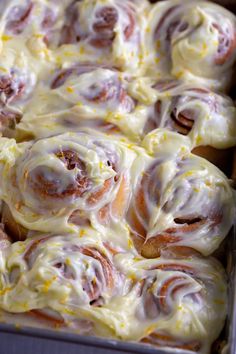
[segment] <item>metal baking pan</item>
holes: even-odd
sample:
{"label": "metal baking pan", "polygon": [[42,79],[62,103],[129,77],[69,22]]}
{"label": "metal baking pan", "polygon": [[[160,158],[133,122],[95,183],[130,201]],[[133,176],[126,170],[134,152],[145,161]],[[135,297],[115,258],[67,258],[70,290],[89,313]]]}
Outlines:
{"label": "metal baking pan", "polygon": [[[125,342],[94,337],[60,332],[46,329],[18,326],[11,324],[0,323],[0,354],[80,354],[122,354],[124,353],[135,354],[195,354],[186,350],[170,348],[157,348],[144,344]],[[236,224],[227,240],[226,250],[227,258],[225,265],[227,269],[229,283],[228,292],[229,297],[228,306],[228,315],[227,322],[219,340],[213,345],[212,354],[236,354]],[[236,0],[211,0],[226,7],[230,10],[236,13]],[[233,177],[236,185],[236,159],[235,157]],[[149,0],[152,2],[156,2],[156,0]],[[235,97],[236,92],[233,92]]]}

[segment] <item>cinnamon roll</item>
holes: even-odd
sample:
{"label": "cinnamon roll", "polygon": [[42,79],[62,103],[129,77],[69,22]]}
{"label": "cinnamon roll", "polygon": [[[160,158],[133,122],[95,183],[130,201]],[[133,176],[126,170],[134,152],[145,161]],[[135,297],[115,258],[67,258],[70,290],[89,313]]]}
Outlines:
{"label": "cinnamon roll", "polygon": [[49,2],[43,2],[36,0],[25,0],[21,1],[17,0],[8,2],[4,7],[2,14],[2,19],[4,36],[7,41],[16,39],[22,41],[31,50],[38,48],[55,47],[58,43],[60,37],[60,33],[62,29],[62,24],[64,17],[64,12],[70,1],[71,0],[67,0],[59,4],[57,1],[53,0]]}
{"label": "cinnamon roll", "polygon": [[127,145],[106,136],[97,134],[93,130],[76,133],[70,133],[17,145],[13,140],[3,140],[1,156],[1,197],[10,211],[14,220],[9,220],[9,212],[7,226],[16,239],[22,238],[22,228],[18,228],[18,224],[26,229],[47,232],[70,232],[77,229],[76,225],[92,225],[98,229],[100,225],[108,225],[111,221],[116,222],[122,218],[126,210],[130,192],[130,167],[136,155]]}
{"label": "cinnamon roll", "polygon": [[[86,317],[82,315],[83,309],[93,311],[93,308],[98,308],[109,302],[110,298],[122,292],[122,274],[115,268],[113,258],[116,253],[100,241],[98,236],[94,241],[94,231],[93,234],[82,238],[77,235],[55,236],[41,236],[22,242],[17,242],[5,250],[5,277],[2,277],[1,286],[2,303],[1,308],[8,312],[15,313],[25,313],[44,322],[49,323],[54,327],[71,327],[78,330]],[[90,321],[90,330],[94,327],[93,322]]]}
{"label": "cinnamon roll", "polygon": [[65,14],[65,22],[61,36],[60,45],[64,48],[59,48],[58,53],[63,54],[67,49],[68,45],[72,45],[77,44],[82,57],[88,60],[94,59],[99,61],[110,62],[126,70],[135,71],[139,69],[139,64],[142,59],[142,40],[145,17],[141,15],[144,10],[149,8],[148,2],[144,1],[134,1],[126,0],[121,2],[117,0],[108,0],[104,1],[98,0],[84,0],[82,1],[73,1],[68,7]]}
{"label": "cinnamon roll", "polygon": [[70,68],[57,71],[51,81],[47,86],[43,85],[36,90],[32,99],[26,108],[24,116],[17,128],[17,134],[18,140],[30,133],[37,137],[39,137],[51,135],[52,130],[54,134],[65,132],[69,130],[77,130],[83,127],[88,127],[95,128],[101,131],[111,133],[123,132],[131,136],[139,135],[142,130],[146,120],[146,111],[143,105],[137,105],[137,101],[130,96],[128,91],[130,77],[111,67],[103,65],[97,65],[89,63],[81,63]]}
{"label": "cinnamon roll", "polygon": [[205,353],[210,352],[211,345],[217,337],[222,329],[226,312],[226,291],[225,274],[220,264],[213,259],[206,259],[194,257],[186,259],[172,259],[160,258],[156,260],[135,262],[135,265],[131,269],[135,271],[136,277],[140,279],[141,284],[140,295],[141,301],[136,313],[140,321],[144,322],[148,320],[150,325],[146,327],[146,332],[141,341],[158,347],[170,347],[178,349],[184,349],[194,352]]}
{"label": "cinnamon roll", "polygon": [[[134,164],[137,176],[133,184],[133,194],[127,217],[136,247],[142,255],[148,258],[154,258],[158,256],[165,250],[170,248],[180,252],[187,249],[190,253],[195,250],[205,255],[209,255],[218,248],[221,242],[227,235],[233,224],[235,210],[234,193],[225,175],[213,165],[204,159],[191,154],[176,133],[167,134],[158,130],[146,136],[143,143],[152,155],[149,161],[144,162],[141,169],[137,170],[136,163],[140,166],[139,161]],[[180,141],[179,147],[174,143]]]}
{"label": "cinnamon roll", "polygon": [[28,59],[22,52],[22,55],[17,57],[16,53],[10,49],[5,49],[1,56],[3,63],[0,69],[0,132],[4,135],[9,135],[15,128],[20,121],[23,115],[23,111],[25,106],[29,100],[37,82],[37,73],[28,67]]}
{"label": "cinnamon roll", "polygon": [[236,130],[235,119],[236,109],[232,100],[228,97],[212,92],[207,88],[197,84],[189,83],[185,83],[178,81],[171,80],[169,81],[159,81],[151,88],[149,94],[154,103],[151,107],[148,120],[145,129],[145,133],[157,128],[163,128],[174,131],[187,136],[191,139],[193,147],[207,145],[219,149],[223,149],[232,147],[236,145]]}
{"label": "cinnamon roll", "polygon": [[236,58],[236,20],[234,15],[219,5],[204,1],[197,2],[193,1],[183,2],[179,0],[159,2],[151,9],[148,19],[149,25],[146,38],[147,67],[160,78],[163,73],[167,75],[172,75],[177,78],[198,79],[204,82],[209,86],[223,90],[228,89],[232,75],[232,68]]}

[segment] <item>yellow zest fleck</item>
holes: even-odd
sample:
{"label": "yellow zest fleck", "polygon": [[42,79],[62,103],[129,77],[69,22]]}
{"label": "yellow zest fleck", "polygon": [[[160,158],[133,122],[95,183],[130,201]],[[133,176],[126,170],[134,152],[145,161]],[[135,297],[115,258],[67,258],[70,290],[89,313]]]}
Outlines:
{"label": "yellow zest fleck", "polygon": [[36,38],[43,38],[44,36],[45,35],[39,33],[34,35]]}
{"label": "yellow zest fleck", "polygon": [[81,229],[79,235],[79,237],[82,237],[86,235],[86,233],[84,229]]}
{"label": "yellow zest fleck", "polygon": [[6,68],[0,66],[0,71],[7,72]]}
{"label": "yellow zest fleck", "polygon": [[68,93],[73,93],[74,91],[75,90],[71,87],[69,85],[66,89]]}
{"label": "yellow zest fleck", "polygon": [[75,55],[75,53],[74,52],[66,51],[62,53],[64,54],[64,55],[68,57],[71,57]]}
{"label": "yellow zest fleck", "polygon": [[193,188],[193,191],[197,193],[201,190],[198,188]]}
{"label": "yellow zest fleck", "polygon": [[157,40],[156,43],[156,49],[159,50],[161,46],[161,44],[160,40]]}
{"label": "yellow zest fleck", "polygon": [[155,62],[157,65],[160,61],[160,58],[158,57],[155,58]]}
{"label": "yellow zest fleck", "polygon": [[146,331],[146,335],[150,335],[151,334],[156,330],[156,326],[152,325],[148,327]]}
{"label": "yellow zest fleck", "polygon": [[121,138],[120,141],[122,142],[126,142],[127,141],[126,138]]}
{"label": "yellow zest fleck", "polygon": [[79,50],[79,54],[83,55],[84,53],[85,55],[85,51],[86,52],[84,47],[82,45]]}
{"label": "yellow zest fleck", "polygon": [[[62,64],[62,60],[60,56],[57,56],[56,59],[55,59],[57,64],[60,65]],[[54,70],[55,69],[51,70],[54,71]]]}
{"label": "yellow zest fleck", "polygon": [[169,98],[171,97],[171,95],[169,91],[166,91],[164,95],[164,97]]}
{"label": "yellow zest fleck", "polygon": [[4,289],[0,291],[0,295],[3,296],[8,292],[12,290],[12,287],[8,287],[4,288]]}
{"label": "yellow zest fleck", "polygon": [[212,184],[208,179],[206,182],[205,180],[205,185],[209,187],[213,186],[212,185]]}
{"label": "yellow zest fleck", "polygon": [[27,302],[23,303],[22,302],[21,307],[26,311],[30,310],[29,309],[29,306]]}
{"label": "yellow zest fleck", "polygon": [[133,243],[131,239],[129,237],[128,242],[128,248],[131,249],[133,248]]}
{"label": "yellow zest fleck", "polygon": [[65,262],[67,266],[71,266],[71,260],[68,258],[66,258]]}
{"label": "yellow zest fleck", "polygon": [[49,289],[54,281],[57,279],[57,276],[54,276],[50,279],[45,281],[42,291],[46,293],[50,290]]}
{"label": "yellow zest fleck", "polygon": [[104,120],[106,121],[108,121],[115,116],[113,114],[110,110],[105,117]]}
{"label": "yellow zest fleck", "polygon": [[202,141],[202,137],[199,135],[196,139],[196,144],[200,144]]}
{"label": "yellow zest fleck", "polygon": [[177,320],[176,323],[176,329],[178,330],[182,328],[182,321],[181,320]]}
{"label": "yellow zest fleck", "polygon": [[140,53],[138,56],[140,61],[143,60],[144,57],[143,54]]}
{"label": "yellow zest fleck", "polygon": [[178,80],[179,79],[183,77],[184,73],[183,71],[180,71],[176,73],[175,76]]}
{"label": "yellow zest fleck", "polygon": [[167,134],[165,132],[162,137],[162,141],[166,141],[167,139]]}
{"label": "yellow zest fleck", "polygon": [[133,281],[137,280],[136,275],[133,273],[131,273],[128,277],[129,279]]}
{"label": "yellow zest fleck", "polygon": [[125,328],[125,323],[123,321],[120,325],[121,328]]}
{"label": "yellow zest fleck", "polygon": [[183,177],[189,177],[193,176],[193,171],[189,171],[184,174],[183,173]]}
{"label": "yellow zest fleck", "polygon": [[75,312],[67,308],[65,308],[60,311],[63,312],[66,314],[73,316],[77,315],[76,314]]}
{"label": "yellow zest fleck", "polygon": [[63,305],[67,303],[68,299],[68,296],[66,295],[65,294],[64,298],[59,301],[59,303]]}
{"label": "yellow zest fleck", "polygon": [[1,39],[3,40],[1,41],[8,41],[12,39],[14,37],[6,35],[2,35]]}

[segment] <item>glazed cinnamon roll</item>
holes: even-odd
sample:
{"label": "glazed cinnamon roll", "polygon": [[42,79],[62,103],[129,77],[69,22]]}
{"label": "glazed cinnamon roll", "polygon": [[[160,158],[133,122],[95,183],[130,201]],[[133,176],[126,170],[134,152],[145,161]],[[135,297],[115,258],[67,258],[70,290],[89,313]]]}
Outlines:
{"label": "glazed cinnamon roll", "polygon": [[[1,289],[4,299],[1,306],[5,311],[16,313],[25,313],[46,323],[58,327],[70,327],[78,330],[87,318],[83,313],[95,310],[109,302],[112,297],[123,292],[122,275],[116,268],[113,260],[115,253],[108,247],[100,241],[98,236],[94,241],[94,234],[81,237],[77,235],[55,236],[49,236],[38,237],[22,242],[17,242],[5,251],[6,260],[5,269],[6,273],[1,282]],[[89,330],[94,326],[91,319]]]}
{"label": "glazed cinnamon roll", "polygon": [[[110,62],[123,68],[133,71],[137,70],[142,56],[142,50],[141,46],[145,17],[140,15],[143,10],[149,7],[147,1],[131,1],[127,0],[120,2],[116,0],[108,0],[104,1],[98,0],[85,0],[83,1],[73,1],[68,7],[66,11],[65,22],[61,36],[60,45],[71,45],[78,44],[81,55],[85,55],[88,59],[92,57],[105,62]],[[67,50],[65,46],[61,50]]]}
{"label": "glazed cinnamon roll", "polygon": [[[137,176],[133,186],[133,194],[127,217],[136,247],[142,255],[148,258],[155,258],[167,249],[174,249],[179,252],[196,250],[204,255],[208,255],[218,248],[221,242],[227,235],[233,224],[235,210],[234,199],[234,193],[223,173],[207,161],[197,156],[191,154],[181,141],[174,133],[168,134],[157,130],[147,136],[144,140],[144,145],[153,156],[151,160],[143,162],[141,170],[134,166]],[[174,142],[180,141],[179,149]],[[136,161],[138,167],[140,163]]]}
{"label": "glazed cinnamon roll", "polygon": [[205,259],[196,257],[185,259],[172,259],[160,258],[156,260],[140,261],[135,261],[135,265],[131,265],[132,270],[140,280],[141,284],[140,293],[141,302],[138,307],[136,314],[141,322],[149,321],[145,333],[140,341],[159,347],[170,347],[178,349],[185,349],[193,352],[206,353],[210,352],[211,345],[219,334],[223,326],[226,313],[226,283],[224,271],[219,263],[213,259]]}
{"label": "glazed cinnamon roll", "polygon": [[199,2],[193,1],[183,2],[179,0],[159,2],[154,6],[150,12],[148,20],[149,26],[145,42],[147,46],[146,49],[148,57],[147,62],[147,67],[151,67],[151,72],[155,72],[159,75],[172,75],[178,78],[183,77],[187,79],[198,78],[202,80],[209,86],[220,89],[227,89],[230,84],[232,68],[236,58],[236,21],[235,16],[225,9],[213,3],[201,1]]}
{"label": "glazed cinnamon roll", "polygon": [[214,93],[207,88],[194,83],[185,83],[178,81],[171,80],[169,81],[158,81],[150,90],[149,94],[155,102],[151,107],[148,120],[145,129],[145,133],[157,128],[163,128],[174,131],[187,136],[191,139],[193,147],[207,145],[219,149],[225,149],[236,145],[236,130],[235,119],[236,109],[233,102],[230,98]]}
{"label": "glazed cinnamon roll", "polygon": [[36,90],[32,99],[26,108],[24,116],[17,128],[17,134],[19,138],[31,133],[37,137],[51,135],[51,131],[55,133],[61,133],[70,130],[77,130],[83,127],[89,127],[98,129],[107,132],[118,132],[122,131],[128,134],[138,135],[141,132],[146,120],[146,114],[143,106],[137,106],[137,102],[130,96],[128,91],[129,81],[129,76],[120,72],[114,68],[106,66],[84,63],[56,72],[49,85],[40,87]]}
{"label": "glazed cinnamon roll", "polygon": [[69,133],[28,143],[17,144],[12,140],[3,140],[2,144],[1,163],[2,180],[1,189],[1,196],[5,203],[3,210],[7,207],[12,215],[12,220],[9,219],[9,212],[7,223],[9,230],[16,239],[22,238],[22,229],[18,227],[17,223],[29,230],[52,232],[56,230],[63,232],[77,230],[76,225],[92,225],[97,228],[101,225],[108,225],[111,221],[115,222],[121,219],[126,210],[130,192],[130,167],[136,154],[124,144],[111,138],[96,134],[93,130],[76,133]]}
{"label": "glazed cinnamon roll", "polygon": [[28,66],[28,58],[22,53],[20,59],[13,50],[9,48],[10,49],[5,49],[1,56],[3,63],[0,69],[0,132],[4,135],[9,135],[20,121],[23,115],[24,108],[29,100],[37,82],[37,73],[31,70],[32,68]]}
{"label": "glazed cinnamon roll", "polygon": [[67,0],[60,4],[57,1],[43,2],[36,0],[22,0],[24,1],[14,0],[7,3],[2,11],[2,20],[5,39],[14,41],[16,38],[26,44],[29,49],[43,48],[44,43],[46,47],[52,47],[57,45],[59,40],[64,14],[65,7],[69,4],[70,0]]}

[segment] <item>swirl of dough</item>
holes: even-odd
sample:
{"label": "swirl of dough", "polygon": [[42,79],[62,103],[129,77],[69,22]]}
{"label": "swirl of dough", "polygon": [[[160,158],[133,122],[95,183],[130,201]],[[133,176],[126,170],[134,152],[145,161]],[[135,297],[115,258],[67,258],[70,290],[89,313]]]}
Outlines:
{"label": "swirl of dough", "polygon": [[235,117],[236,109],[233,102],[230,98],[215,93],[204,87],[197,84],[189,83],[184,83],[173,81],[160,81],[155,84],[156,96],[150,115],[145,128],[145,133],[157,128],[165,128],[169,130],[175,131],[183,135],[188,135],[192,141],[193,147],[208,145],[217,148],[228,148],[236,145],[236,132]]}
{"label": "swirl of dough", "polygon": [[[160,258],[156,260],[152,260],[136,262],[136,267],[140,270],[135,273],[141,278],[141,287],[140,294],[142,301],[139,306],[137,314],[140,320],[144,322],[147,318],[153,321],[153,326],[148,327],[147,335],[142,338],[142,342],[148,343],[157,346],[165,346],[182,349],[186,349],[195,352],[208,352],[210,345],[217,337],[222,329],[226,312],[226,278],[222,267],[216,260],[195,257],[187,259],[182,259]],[[216,320],[218,325],[212,331],[212,327]]]}
{"label": "swirl of dough", "polygon": [[64,16],[64,11],[70,0],[65,0],[60,5],[57,1],[53,0],[49,2],[43,2],[36,0],[12,0],[5,6],[2,17],[4,34],[8,41],[12,37],[21,38],[22,43],[29,41],[32,45],[32,40],[42,42],[48,47],[54,47],[58,45],[60,34],[62,28]]}
{"label": "swirl of dough", "polygon": [[15,51],[10,48],[7,48],[0,54],[3,61],[0,70],[0,129],[3,134],[7,134],[9,130],[13,130],[17,124],[22,119],[24,108],[31,97],[32,93],[35,88],[37,81],[37,73],[29,66],[28,57],[22,53],[19,56]]}
{"label": "swirl of dough", "polygon": [[146,107],[135,100],[129,93],[129,84],[130,76],[122,73],[114,68],[104,65],[99,65],[88,63],[81,63],[69,68],[57,71],[48,85],[42,85],[36,89],[32,98],[25,110],[24,116],[17,128],[17,136],[19,141],[26,136],[31,134],[35,137],[43,137],[51,135],[51,131],[58,134],[71,130],[75,131],[84,127],[88,127],[109,133],[126,133],[128,136],[135,137],[140,134],[146,121]]}
{"label": "swirl of dough", "polygon": [[[147,258],[154,258],[160,255],[163,250],[173,248],[181,252],[185,249],[196,250],[204,255],[208,255],[218,248],[221,242],[227,235],[233,223],[235,209],[234,198],[234,193],[225,175],[217,168],[206,160],[191,154],[186,147],[175,148],[172,137],[179,134],[174,133],[170,134],[156,130],[145,137],[143,145],[153,152],[153,158],[143,164],[142,170],[139,168],[137,174],[135,163],[133,168],[137,176],[133,188],[132,199],[127,216],[135,244],[140,253]],[[159,143],[162,138],[163,144]]]}
{"label": "swirl of dough", "polygon": [[[72,94],[75,88],[76,91],[75,97],[76,95],[75,103],[78,103],[80,99],[85,101],[85,104],[89,105],[96,104],[105,104],[105,107],[101,106],[101,109],[105,111],[103,114],[110,110],[127,113],[132,112],[135,106],[135,102],[127,93],[127,81],[125,89],[125,77],[122,81],[122,76],[118,71],[104,67],[104,68],[94,65],[89,64],[81,65],[81,64],[76,67],[60,71],[56,76],[51,85],[52,90],[57,89],[62,86],[67,87],[67,93],[71,87]],[[99,115],[96,110],[95,114]]]}
{"label": "swirl of dough", "polygon": [[232,70],[236,57],[236,20],[234,15],[219,5],[204,1],[197,2],[193,1],[183,2],[179,0],[167,1],[155,5],[150,12],[149,18],[150,28],[148,32],[146,41],[149,58],[146,66],[150,65],[152,70],[161,73],[171,74],[178,78],[183,77],[188,79],[193,77],[201,79],[208,85],[211,85],[220,89],[226,89],[230,82]]}
{"label": "swirl of dough", "polygon": [[4,252],[7,254],[5,268],[7,276],[3,278],[1,290],[5,295],[5,300],[2,301],[2,307],[7,311],[17,313],[27,313],[54,326],[64,327],[69,326],[69,317],[73,318],[74,322],[73,325],[77,325],[76,318],[80,319],[80,308],[88,308],[99,307],[109,302],[110,298],[122,292],[122,275],[115,267],[113,258],[117,251],[99,241],[99,236],[93,239],[94,232],[90,235],[88,230],[88,235],[82,238],[78,235],[54,236],[39,236],[33,239],[29,239],[23,242],[16,242]]}
{"label": "swirl of dough", "polygon": [[21,34],[25,29],[29,23],[31,19],[33,7],[34,7],[33,2],[29,0],[25,1],[24,0],[24,4],[17,6],[10,7],[9,10],[8,16],[6,18],[6,33],[17,35]]}
{"label": "swirl of dough", "polygon": [[[0,190],[5,206],[9,208],[14,220],[25,228],[31,230],[50,232],[57,230],[63,232],[75,230],[77,225],[86,225],[91,222],[94,227],[99,227],[99,223],[105,225],[111,221],[120,220],[125,212],[129,198],[130,172],[130,167],[136,155],[125,144],[103,135],[96,134],[93,130],[76,133],[68,133],[32,142],[19,144],[7,143],[11,151],[7,151],[7,146],[1,156],[3,183]],[[17,240],[19,232],[18,227],[12,220],[7,222],[10,230]]]}
{"label": "swirl of dough", "polygon": [[[127,276],[136,281],[136,285],[127,296],[132,299],[131,293],[133,293],[133,303],[130,301],[129,305],[132,309],[132,314],[136,314],[131,319],[131,328],[130,330],[132,337],[155,346],[168,346],[180,349],[187,349],[191,351],[203,353],[209,353],[211,345],[219,334],[223,327],[227,309],[227,289],[225,272],[222,267],[216,260],[197,257],[184,259],[168,258],[160,258],[153,260],[145,260],[132,257],[126,254],[118,254],[116,261],[122,273],[126,271]],[[129,315],[129,309],[127,308],[127,318]],[[216,328],[212,325],[217,322]],[[129,329],[128,324],[125,329]]]}
{"label": "swirl of dough", "polygon": [[82,45],[82,51],[90,52],[93,58],[102,58],[105,62],[109,60],[109,55],[111,58],[111,62],[125,69],[136,71],[139,66],[142,50],[141,45],[143,33],[142,28],[143,28],[144,16],[141,16],[141,12],[144,8],[150,6],[144,1],[142,5],[140,1],[138,7],[134,1],[126,0],[121,2],[117,0],[85,0],[80,2],[72,2],[69,6],[66,12],[66,18],[62,33],[60,45],[71,44],[77,44]]}

